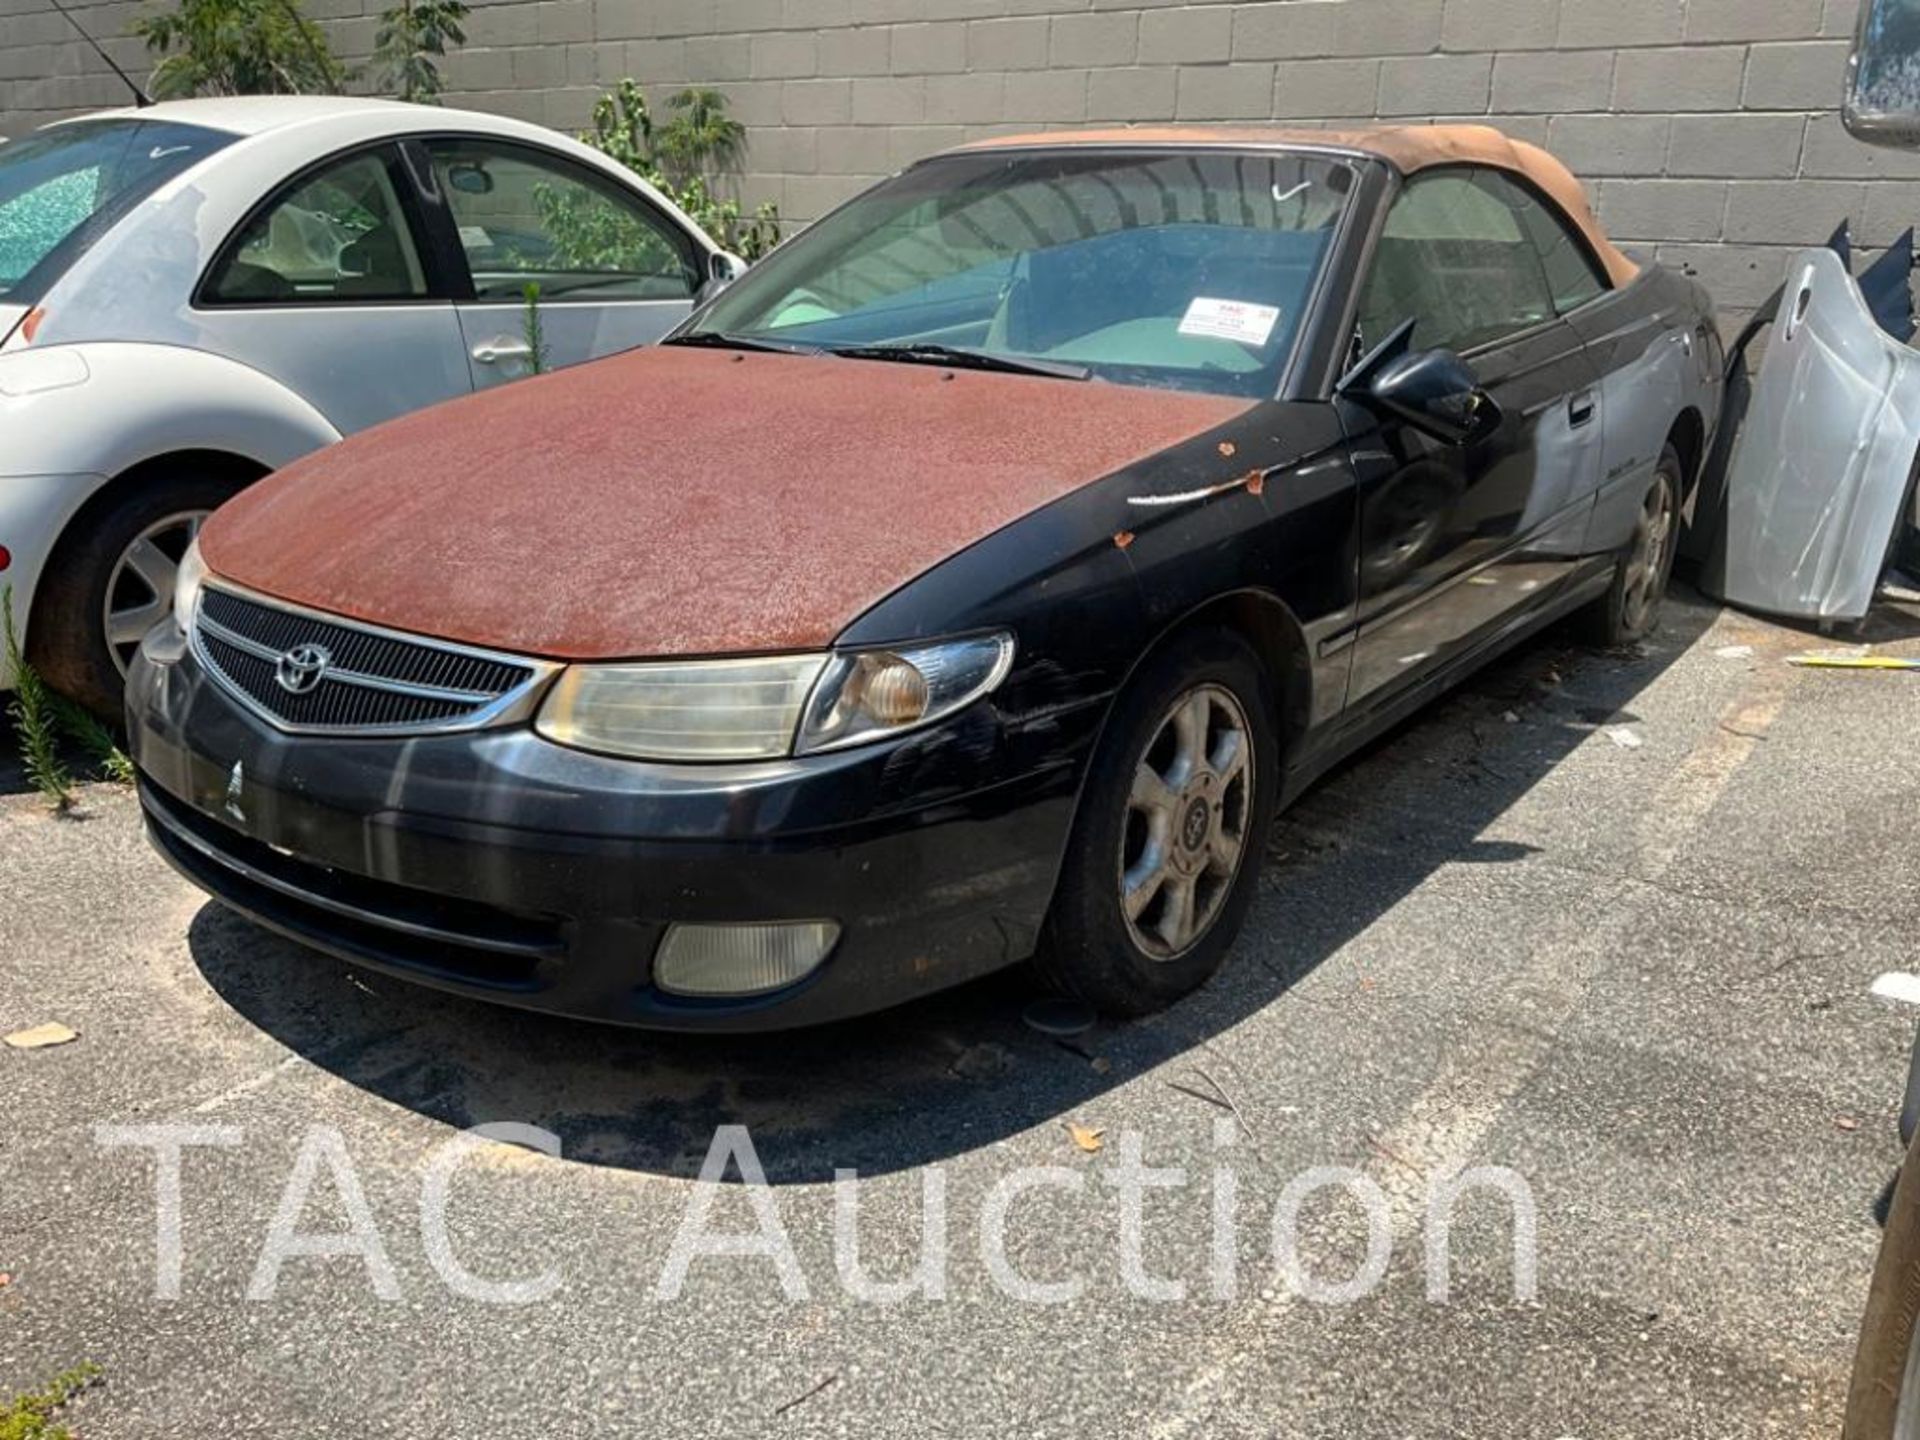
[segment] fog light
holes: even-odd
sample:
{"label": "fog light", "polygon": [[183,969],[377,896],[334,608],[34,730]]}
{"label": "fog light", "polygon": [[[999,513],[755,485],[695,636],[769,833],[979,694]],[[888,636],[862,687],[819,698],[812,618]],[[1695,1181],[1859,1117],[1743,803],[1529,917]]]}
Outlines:
{"label": "fog light", "polygon": [[787,923],[722,925],[676,924],[670,927],[655,957],[653,978],[656,986],[667,993],[694,997],[749,996],[779,990],[804,978],[822,963],[839,937],[840,925],[832,920]]}

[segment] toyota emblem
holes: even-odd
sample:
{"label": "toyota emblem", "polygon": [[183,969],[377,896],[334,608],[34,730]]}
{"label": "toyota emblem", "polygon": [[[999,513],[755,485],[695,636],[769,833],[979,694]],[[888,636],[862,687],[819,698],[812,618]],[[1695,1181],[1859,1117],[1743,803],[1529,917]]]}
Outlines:
{"label": "toyota emblem", "polygon": [[308,643],[292,648],[279,657],[275,665],[275,679],[282,689],[293,695],[304,695],[314,691],[331,665],[331,655],[324,646]]}

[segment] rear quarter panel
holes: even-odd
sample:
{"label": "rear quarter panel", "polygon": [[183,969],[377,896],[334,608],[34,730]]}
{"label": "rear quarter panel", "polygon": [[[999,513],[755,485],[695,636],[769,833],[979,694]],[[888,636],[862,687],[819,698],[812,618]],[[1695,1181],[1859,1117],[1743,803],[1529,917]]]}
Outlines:
{"label": "rear quarter panel", "polygon": [[[89,474],[108,479],[145,460],[186,450],[217,450],[274,469],[339,438],[339,432],[304,399],[257,371],[221,356],[186,347],[147,344],[103,343],[52,348],[36,344],[32,350],[0,357],[0,474]],[[9,373],[57,365],[76,382],[17,394],[7,394]]]}
{"label": "rear quarter panel", "polygon": [[[340,437],[312,406],[258,372],[216,355],[181,347],[129,344],[48,346],[0,355],[0,540],[14,555],[0,582],[12,588],[15,614],[24,639],[37,586],[57,543],[89,498],[116,476],[149,459],[185,451],[219,451],[274,469]],[[0,672],[0,689],[12,682]]]}

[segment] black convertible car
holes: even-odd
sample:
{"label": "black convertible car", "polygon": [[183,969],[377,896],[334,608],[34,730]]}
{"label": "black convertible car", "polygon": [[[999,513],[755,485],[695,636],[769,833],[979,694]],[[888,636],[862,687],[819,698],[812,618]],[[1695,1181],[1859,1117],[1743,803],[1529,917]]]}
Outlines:
{"label": "black convertible car", "polygon": [[176,617],[148,637],[127,689],[134,749],[153,840],[186,875],[257,920],[353,961],[461,992],[574,1015],[685,1029],[774,1029],[867,1011],[1034,956],[1053,981],[1116,1014],[1149,1011],[1200,985],[1221,963],[1248,906],[1272,814],[1332,763],[1539,625],[1580,610],[1603,643],[1631,641],[1655,625],[1684,501],[1718,424],[1722,351],[1707,295],[1680,276],[1635,266],[1600,235],[1576,180],[1548,155],[1485,129],[1432,127],[1356,134],[1130,130],[997,141],[932,158],[871,189],[782,247],[658,346],[409,416],[297,463],[219,511],[183,570]]}

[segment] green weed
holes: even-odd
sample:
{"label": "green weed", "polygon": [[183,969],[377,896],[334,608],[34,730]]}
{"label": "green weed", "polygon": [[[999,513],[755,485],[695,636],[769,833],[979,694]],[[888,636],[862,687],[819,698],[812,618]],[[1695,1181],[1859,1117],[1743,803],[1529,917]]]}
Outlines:
{"label": "green weed", "polygon": [[74,1397],[98,1384],[102,1373],[99,1367],[90,1363],[78,1366],[56,1377],[39,1391],[16,1396],[12,1400],[0,1402],[0,1440],[73,1440],[72,1431],[56,1422],[56,1417]]}
{"label": "green weed", "polygon": [[11,586],[0,589],[0,634],[6,666],[14,676],[15,691],[7,709],[14,722],[26,776],[58,812],[68,811],[74,803],[73,780],[59,753],[60,701],[21,655],[12,609]]}

